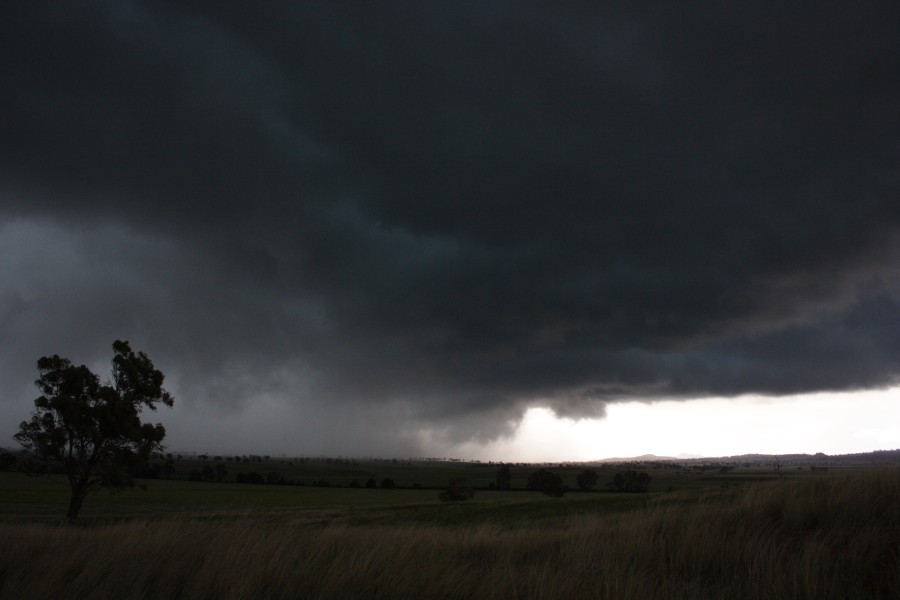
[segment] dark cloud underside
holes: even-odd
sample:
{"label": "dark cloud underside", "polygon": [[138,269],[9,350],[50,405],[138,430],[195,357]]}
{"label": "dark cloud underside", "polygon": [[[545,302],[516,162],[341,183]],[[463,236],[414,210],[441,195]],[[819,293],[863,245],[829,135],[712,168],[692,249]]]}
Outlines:
{"label": "dark cloud underside", "polygon": [[[0,205],[0,345],[4,382],[28,381],[35,357],[59,351],[81,361],[100,360],[113,338],[128,338],[162,365],[186,402],[241,411],[263,398],[290,409],[292,418],[368,415],[357,424],[362,432],[380,410],[406,433],[422,428],[484,438],[504,433],[529,404],[541,403],[567,415],[598,415],[609,400],[855,389],[892,385],[900,372],[900,193],[900,68],[900,11],[890,3],[712,3],[687,7],[671,3],[557,7],[530,3],[348,3],[116,2],[3,4],[0,21]],[[9,382],[6,394],[17,401],[21,389]]]}

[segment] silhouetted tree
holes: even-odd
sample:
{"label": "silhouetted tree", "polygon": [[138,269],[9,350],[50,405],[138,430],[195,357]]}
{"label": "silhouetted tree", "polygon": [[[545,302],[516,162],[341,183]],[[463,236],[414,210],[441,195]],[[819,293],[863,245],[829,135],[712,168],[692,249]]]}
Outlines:
{"label": "silhouetted tree", "polygon": [[539,491],[549,496],[558,497],[562,497],[566,491],[560,476],[545,469],[540,469],[529,476],[526,487],[530,490]]}
{"label": "silhouetted tree", "polygon": [[384,489],[391,489],[395,488],[395,482],[392,480],[394,479],[386,478],[381,480],[380,487]]}
{"label": "silhouetted tree", "polygon": [[366,482],[365,486],[367,487],[365,488],[375,488],[377,485],[376,480],[373,478],[369,478]]}
{"label": "silhouetted tree", "polygon": [[512,476],[510,466],[503,463],[496,473],[496,489],[502,490],[506,490],[510,489]]}
{"label": "silhouetted tree", "polygon": [[596,486],[599,480],[599,476],[595,470],[588,469],[577,475],[576,481],[579,487],[583,490],[587,491]]}
{"label": "silhouetted tree", "polygon": [[608,485],[616,491],[622,492],[637,493],[647,492],[649,484],[653,479],[645,472],[637,472],[633,470],[617,473]]}
{"label": "silhouetted tree", "polygon": [[112,377],[110,383],[101,386],[99,378],[84,365],[76,367],[69,360],[56,355],[38,359],[39,378],[35,382],[42,395],[34,401],[36,409],[30,421],[23,421],[15,439],[43,464],[59,464],[67,476],[72,491],[66,516],[71,522],[77,518],[86,495],[95,489],[104,488],[118,489],[135,485],[128,468],[147,462],[153,452],[160,450],[165,431],[162,425],[145,423],[139,419],[143,408],[155,410],[158,402],[172,407],[174,398],[162,388],[164,376],[143,352],[134,353],[127,342],[117,340],[113,344]]}

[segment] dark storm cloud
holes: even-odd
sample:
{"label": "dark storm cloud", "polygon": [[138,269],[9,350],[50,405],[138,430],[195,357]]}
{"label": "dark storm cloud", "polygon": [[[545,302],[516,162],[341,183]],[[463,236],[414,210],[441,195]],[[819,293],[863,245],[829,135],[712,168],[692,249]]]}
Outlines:
{"label": "dark storm cloud", "polygon": [[[129,338],[162,365],[186,402],[235,412],[270,403],[292,419],[342,422],[342,436],[359,440],[378,418],[405,432],[402,448],[416,448],[420,429],[448,439],[487,438],[509,431],[528,404],[543,403],[566,415],[602,415],[608,400],[875,388],[897,381],[900,226],[898,11],[887,3],[793,5],[725,2],[687,8],[670,3],[558,7],[524,3],[267,3],[264,9],[240,3],[5,3],[0,24],[0,208],[3,255],[0,303],[5,382],[28,381],[35,357],[54,352],[98,361],[114,337]],[[26,395],[11,382],[6,396]]]}

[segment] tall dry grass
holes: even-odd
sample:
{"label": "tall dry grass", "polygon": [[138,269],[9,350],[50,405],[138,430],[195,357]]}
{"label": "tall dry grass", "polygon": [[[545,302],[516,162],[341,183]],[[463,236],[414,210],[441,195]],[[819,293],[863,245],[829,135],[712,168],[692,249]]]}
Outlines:
{"label": "tall dry grass", "polygon": [[900,598],[900,472],[895,470],[766,484],[696,496],[663,495],[649,507],[621,514],[569,517],[558,522],[502,528],[491,524],[443,526],[342,526],[314,527],[262,522],[250,518],[213,522],[170,521],[136,522],[85,528],[20,524],[0,525],[0,598],[196,598],[200,599],[259,598],[613,598],[618,599],[739,598]]}

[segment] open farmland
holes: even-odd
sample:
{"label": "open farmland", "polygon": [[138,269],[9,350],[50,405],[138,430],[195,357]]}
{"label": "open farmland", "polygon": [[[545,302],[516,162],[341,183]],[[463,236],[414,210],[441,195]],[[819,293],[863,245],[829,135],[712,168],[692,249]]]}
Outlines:
{"label": "open farmland", "polygon": [[[762,461],[740,468],[684,463],[628,463],[605,465],[562,464],[546,465],[509,464],[511,477],[509,491],[493,490],[499,464],[455,461],[415,461],[409,460],[247,457],[244,461],[225,462],[223,457],[172,457],[172,471],[164,478],[139,480],[137,487],[119,492],[100,491],[89,496],[81,516],[83,521],[102,522],[139,517],[153,519],[188,515],[208,518],[238,512],[299,512],[328,522],[337,517],[362,520],[387,508],[428,520],[445,520],[444,515],[461,511],[474,514],[527,514],[531,506],[538,515],[549,512],[540,506],[552,506],[551,514],[579,513],[597,506],[633,507],[647,502],[656,493],[688,492],[734,486],[776,479],[776,473]],[[62,474],[39,477],[13,472],[0,474],[0,520],[41,520],[54,523],[64,515],[70,489]],[[526,489],[527,476],[539,468],[547,468],[560,476],[569,490],[564,499],[549,498]],[[615,474],[632,468],[651,474],[650,495],[611,493],[606,486]],[[448,508],[436,498],[452,479],[461,479],[477,491],[474,500]],[[575,478],[588,467],[599,473],[598,486],[589,492],[580,491]],[[223,474],[207,480],[190,480],[206,468],[213,472],[218,464],[224,467]],[[263,482],[258,484],[237,483],[241,478],[256,473]],[[805,477],[813,473],[795,467],[788,477]],[[391,489],[382,488],[385,479],[394,483]]]}
{"label": "open farmland", "polygon": [[[330,485],[258,485],[171,480],[143,481],[147,488],[92,495],[86,504],[80,527],[62,524],[68,490],[62,481],[13,473],[0,473],[0,598],[514,598],[889,598],[900,594],[900,472],[895,468],[847,469],[825,473],[794,469],[789,478],[773,480],[761,467],[714,472],[666,469],[669,479],[654,471],[665,487],[642,494],[571,491],[559,499],[532,492],[481,489],[467,502],[440,502],[428,483],[467,472],[477,487],[489,485],[494,470],[479,465],[361,461],[346,466],[361,475],[382,471],[407,487],[394,489],[337,487],[343,467],[308,462],[283,471],[287,478],[317,477],[331,471]],[[615,467],[602,468],[601,487]],[[520,466],[515,482],[531,467]],[[555,467],[563,473],[577,467]]]}

